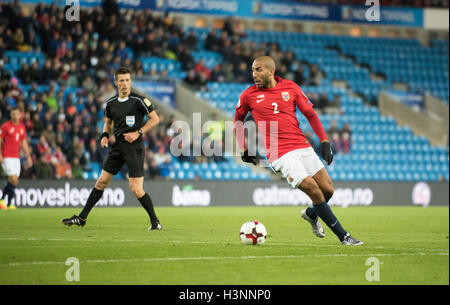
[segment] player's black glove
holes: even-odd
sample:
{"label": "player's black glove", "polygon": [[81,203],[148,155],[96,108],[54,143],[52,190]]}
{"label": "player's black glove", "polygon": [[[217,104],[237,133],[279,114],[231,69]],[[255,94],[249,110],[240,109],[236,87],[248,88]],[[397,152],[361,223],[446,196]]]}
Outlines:
{"label": "player's black glove", "polygon": [[255,164],[253,165],[257,165],[258,163],[258,158],[255,156],[249,156],[248,154],[248,150],[245,150],[242,156],[241,157],[243,162]]}
{"label": "player's black glove", "polygon": [[326,141],[321,143],[321,155],[322,157],[329,166],[332,163],[333,159],[333,154],[330,143]]}

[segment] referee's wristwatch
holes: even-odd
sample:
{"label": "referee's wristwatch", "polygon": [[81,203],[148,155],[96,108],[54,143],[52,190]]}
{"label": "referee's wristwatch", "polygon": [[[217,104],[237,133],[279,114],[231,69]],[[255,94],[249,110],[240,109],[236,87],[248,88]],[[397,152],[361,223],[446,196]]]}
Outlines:
{"label": "referee's wristwatch", "polygon": [[142,129],[139,129],[138,132],[141,137],[143,134],[143,133]]}

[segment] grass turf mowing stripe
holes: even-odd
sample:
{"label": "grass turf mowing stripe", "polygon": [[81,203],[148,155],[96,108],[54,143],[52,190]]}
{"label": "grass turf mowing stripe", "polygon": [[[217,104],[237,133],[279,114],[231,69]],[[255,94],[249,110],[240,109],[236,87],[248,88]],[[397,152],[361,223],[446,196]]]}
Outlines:
{"label": "grass turf mowing stripe", "polygon": [[[428,255],[443,256],[449,255],[449,253],[441,252],[443,253],[432,253],[419,252],[415,253],[405,253],[391,254],[387,253],[355,254],[327,254],[305,255],[297,255],[275,256],[266,255],[256,256],[237,256],[203,257],[177,257],[155,258],[124,259],[91,260],[80,261],[80,263],[137,263],[144,262],[179,261],[202,260],[229,260],[238,259],[236,260],[245,259],[287,259],[310,258],[333,257],[379,257],[414,256],[424,256]],[[15,266],[38,265],[62,265],[66,262],[48,261],[39,261],[35,262],[28,262],[14,263],[0,264],[0,267]]]}
{"label": "grass turf mowing stripe", "polygon": [[[176,240],[153,240],[115,239],[77,239],[55,238],[13,238],[0,238],[0,241],[44,241],[67,242],[108,242],[131,243],[171,243],[202,244],[223,244],[223,242],[190,241]],[[372,246],[365,244],[363,246],[366,250],[367,248],[374,249],[381,249],[404,250],[422,251],[435,252],[441,252],[448,251],[448,249],[430,249],[426,248],[406,247],[394,247],[376,246]],[[320,245],[321,244],[298,243],[273,243],[271,242],[263,246],[265,247],[276,246],[284,246],[317,247],[343,247],[338,243],[335,245],[330,245],[326,244]]]}

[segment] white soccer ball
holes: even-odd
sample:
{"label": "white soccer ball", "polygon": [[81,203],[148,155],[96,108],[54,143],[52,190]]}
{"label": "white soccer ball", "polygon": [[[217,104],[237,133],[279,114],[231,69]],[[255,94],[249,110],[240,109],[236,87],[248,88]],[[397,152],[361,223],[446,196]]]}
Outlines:
{"label": "white soccer ball", "polygon": [[265,227],[262,223],[255,220],[251,220],[253,221],[248,221],[244,223],[241,227],[240,232],[240,236],[241,242],[245,245],[263,245],[266,240],[267,235],[267,231]]}

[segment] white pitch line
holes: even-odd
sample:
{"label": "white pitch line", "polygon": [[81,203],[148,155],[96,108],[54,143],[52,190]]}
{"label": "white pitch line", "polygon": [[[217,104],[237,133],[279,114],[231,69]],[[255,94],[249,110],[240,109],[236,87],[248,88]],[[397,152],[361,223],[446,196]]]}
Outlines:
{"label": "white pitch line", "polygon": [[[80,263],[142,263],[161,262],[184,261],[196,261],[219,260],[237,260],[260,259],[287,259],[310,258],[335,257],[384,257],[407,256],[427,256],[431,255],[438,256],[448,256],[450,253],[430,253],[418,252],[416,253],[403,253],[395,254],[391,253],[359,254],[323,254],[301,255],[288,255],[282,256],[278,255],[270,256],[272,255],[252,256],[225,256],[191,257],[178,257],[156,258],[125,259],[90,260],[81,260]],[[64,265],[66,262],[56,261],[37,261],[33,262],[6,263],[0,264],[0,267],[28,266],[39,265]]]}
{"label": "white pitch line", "polygon": [[[137,240],[127,239],[123,240],[119,239],[81,239],[59,238],[18,238],[13,237],[9,238],[0,238],[0,241],[50,241],[73,242],[115,242],[134,243],[132,242],[141,243],[174,243],[197,244],[224,244],[224,242],[191,241],[173,240]],[[394,247],[376,246],[372,246],[365,244],[363,247],[367,249],[376,249],[399,250],[410,250],[417,251],[438,252],[449,251],[449,249],[433,249],[410,247]],[[271,242],[267,244],[270,246],[289,246],[312,247],[333,247],[341,246],[340,244],[332,245],[328,244],[324,244],[294,243],[277,243]],[[236,244],[240,244],[237,241]]]}
{"label": "white pitch line", "polygon": [[[124,240],[104,239],[78,239],[56,238],[0,238],[0,240],[11,241],[51,241],[74,242],[123,242],[127,243],[132,242],[155,243],[176,243],[199,244],[223,244],[223,242],[192,241],[172,240],[136,240],[128,239]],[[404,247],[394,247],[374,246],[364,245],[364,248],[384,249],[403,250],[411,250],[424,251],[437,252],[448,251],[448,249],[430,249],[426,248]],[[277,246],[299,246],[328,247],[335,247],[340,245],[332,245],[326,244],[322,245],[318,244],[298,243],[272,243],[271,241],[270,245]]]}

